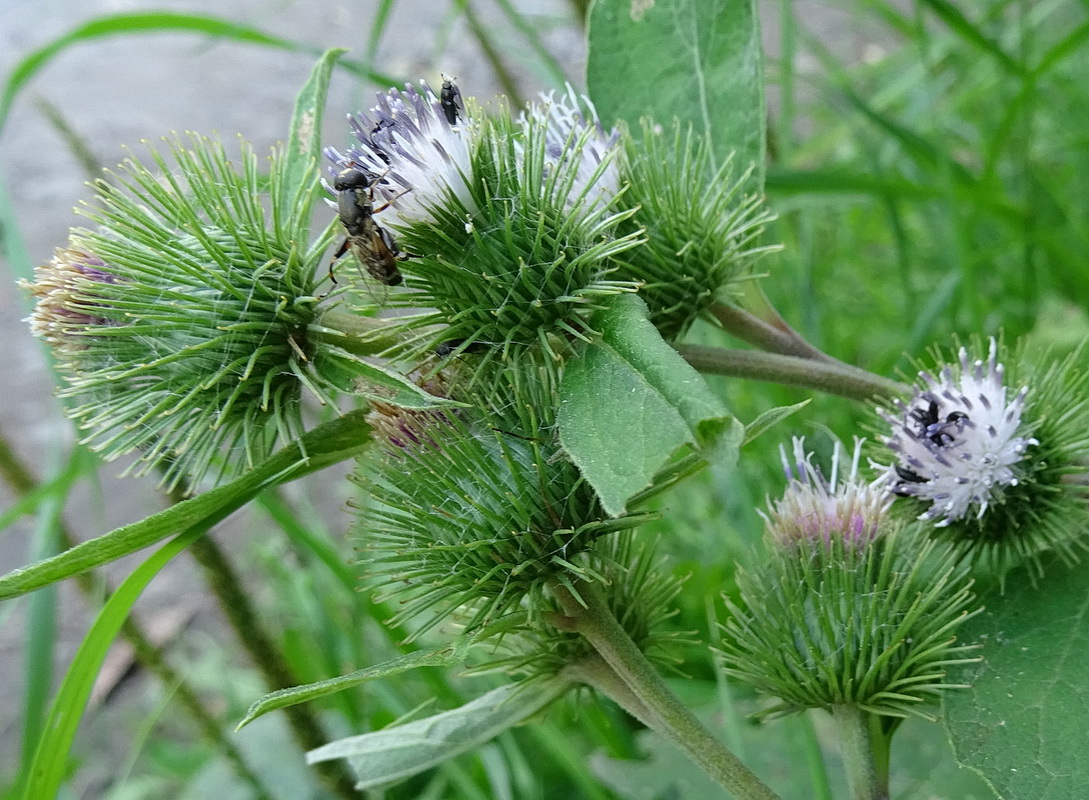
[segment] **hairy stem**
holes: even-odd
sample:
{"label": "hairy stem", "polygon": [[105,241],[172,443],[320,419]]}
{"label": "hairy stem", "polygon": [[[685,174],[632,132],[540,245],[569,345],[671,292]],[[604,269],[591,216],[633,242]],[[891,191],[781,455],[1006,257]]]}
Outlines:
{"label": "hairy stem", "polygon": [[854,705],[840,705],[834,707],[832,713],[838,729],[851,800],[889,800],[888,778],[888,749],[886,737],[881,731],[879,718],[862,710]]}
{"label": "hairy stem", "polygon": [[572,679],[595,688],[649,728],[653,729],[657,727],[657,720],[641,700],[600,655],[593,655],[565,668],[564,673]]}
{"label": "hairy stem", "polygon": [[880,398],[885,399],[908,393],[908,388],[900,383],[849,365],[773,353],[694,345],[678,345],[677,350],[687,362],[701,372],[766,381],[808,388],[865,402]]}
{"label": "hairy stem", "polygon": [[708,310],[728,333],[765,351],[846,366],[844,363],[828,355],[808,342],[775,312],[773,322],[768,322],[741,308],[723,303],[717,303]]}
{"label": "hairy stem", "polygon": [[607,665],[616,673],[649,715],[648,724],[680,747],[715,780],[740,800],[779,800],[778,796],[707,730],[667,686],[662,678],[612,614],[599,588],[592,583],[581,582],[574,587],[578,594],[563,584],[555,586],[557,598],[567,617],[569,626],[577,631],[591,643]]}

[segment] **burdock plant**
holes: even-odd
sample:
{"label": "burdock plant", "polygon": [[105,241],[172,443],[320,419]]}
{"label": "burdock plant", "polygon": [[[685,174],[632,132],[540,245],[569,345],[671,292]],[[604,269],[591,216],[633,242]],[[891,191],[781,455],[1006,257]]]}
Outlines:
{"label": "burdock plant", "polygon": [[[350,116],[347,148],[322,148],[316,137],[326,83],[339,53],[329,53],[300,97],[289,142],[264,164],[243,144],[237,158],[208,138],[175,139],[101,183],[80,227],[34,278],[32,328],[51,348],[66,382],[62,392],[88,443],[110,458],[135,450],[140,470],[161,469],[167,485],[202,490],[211,480],[232,480],[167,512],[0,579],[0,598],[18,594],[185,531],[135,577],[139,581],[245,501],[305,470],[357,455],[359,572],[402,642],[418,649],[345,676],[273,693],[246,718],[418,665],[455,665],[507,679],[465,705],[309,749],[311,762],[347,759],[365,788],[410,777],[529,719],[575,688],[602,693],[678,747],[735,797],[756,800],[778,797],[674,693],[659,669],[678,667],[677,643],[693,635],[670,627],[678,597],[680,583],[655,553],[648,526],[668,489],[711,465],[730,476],[747,446],[804,404],[737,418],[699,370],[827,391],[884,408],[883,457],[869,464],[837,445],[826,471],[798,438],[784,458],[789,483],[781,499],[768,504],[764,550],[735,575],[740,596],[716,641],[730,676],[768,697],[763,719],[817,708],[837,721],[853,795],[858,800],[887,798],[889,742],[904,717],[933,717],[943,693],[964,686],[946,673],[975,657],[961,625],[977,611],[968,576],[977,555],[1004,568],[1052,549],[1071,562],[1084,541],[1089,432],[1088,378],[1071,360],[1040,368],[991,344],[965,348],[910,387],[837,361],[806,342],[771,309],[747,309],[753,262],[765,251],[761,164],[723,151],[716,103],[703,102],[700,119],[614,123],[568,86],[515,110],[478,104],[447,79],[436,93],[425,82],[381,92],[371,110]],[[69,700],[43,739],[41,759],[63,758],[80,704]],[[679,341],[703,317],[758,348],[738,350]],[[81,653],[70,682],[81,688],[97,666],[101,646]],[[103,625],[119,623],[137,591],[116,594]],[[340,418],[309,429],[308,399]],[[347,246],[327,285],[331,250],[345,236]],[[325,229],[312,235],[310,217],[323,214]],[[763,124],[763,104],[753,102],[748,115]],[[623,84],[625,100],[645,87]],[[27,796],[53,796],[35,783]]]}
{"label": "burdock plant", "polygon": [[415,395],[409,382],[373,369],[357,355],[324,338],[318,268],[332,232],[310,241],[309,227],[316,177],[301,185],[287,183],[284,153],[275,150],[264,175],[257,157],[244,142],[237,161],[215,140],[195,136],[167,141],[167,155],[151,150],[148,165],[132,156],[110,180],[96,182],[97,198],[82,210],[92,227],[73,229],[68,246],[38,270],[28,287],[37,300],[30,328],[52,347],[67,386],[61,393],[86,442],[109,459],[137,450],[136,473],[161,468],[167,487],[199,482],[209,471],[217,477],[234,474],[266,458],[276,444],[297,440],[304,430],[301,405],[304,393],[327,405],[337,392],[368,390],[368,379]]}
{"label": "burdock plant", "polygon": [[940,353],[934,370],[921,370],[913,397],[880,412],[891,431],[884,441],[895,457],[886,472],[888,485],[910,512],[929,525],[933,535],[952,543],[960,554],[1000,573],[1025,560],[1038,569],[1041,554],[1052,551],[1070,563],[1085,546],[1089,517],[1084,486],[1089,466],[1089,379],[1077,353],[1056,362],[1046,356],[1029,359],[1024,352],[1012,355],[990,338],[984,355],[980,342],[959,348],[954,359]]}

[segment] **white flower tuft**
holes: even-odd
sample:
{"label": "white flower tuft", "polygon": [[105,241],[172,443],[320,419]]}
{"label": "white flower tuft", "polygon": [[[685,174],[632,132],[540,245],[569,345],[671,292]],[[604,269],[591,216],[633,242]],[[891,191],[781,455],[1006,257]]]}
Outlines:
{"label": "white flower tuft", "polygon": [[894,431],[885,442],[897,455],[897,462],[887,468],[886,478],[889,488],[897,495],[914,497],[931,505],[918,518],[934,521],[937,527],[945,527],[973,513],[980,519],[992,503],[1000,502],[1004,488],[1018,485],[1019,463],[1025,459],[1028,448],[1039,444],[1021,425],[1028,387],[1022,387],[1010,402],[1004,382],[1004,366],[996,362],[997,344],[992,337],[987,360],[970,362],[966,347],[959,350],[959,370],[947,365],[937,377],[920,371],[921,389],[908,404],[897,400],[892,411],[878,410]]}
{"label": "white flower tuft", "polygon": [[565,93],[558,96],[552,91],[543,94],[520,115],[519,122],[528,142],[535,142],[534,129],[543,129],[546,169],[550,173],[574,168],[571,180],[560,185],[566,192],[565,205],[569,208],[583,206],[587,212],[608,205],[619,191],[619,172],[614,159],[618,151],[619,134],[616,130],[606,133],[589,98],[577,94],[569,83]]}
{"label": "white flower tuft", "polygon": [[376,210],[382,209],[383,222],[398,226],[434,221],[436,208],[445,207],[452,195],[470,215],[476,210],[470,194],[472,133],[475,129],[472,122],[460,119],[451,124],[438,96],[421,80],[421,89],[407,84],[404,91],[394,89],[378,94],[378,103],[367,115],[349,116],[349,124],[358,143],[342,154],[332,148],[326,148],[326,155],[333,162],[332,175],[349,168],[361,169],[376,178],[373,195]]}

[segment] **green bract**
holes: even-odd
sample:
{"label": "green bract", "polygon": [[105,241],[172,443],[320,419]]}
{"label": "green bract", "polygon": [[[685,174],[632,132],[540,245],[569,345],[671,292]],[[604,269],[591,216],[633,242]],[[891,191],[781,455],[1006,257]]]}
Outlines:
{"label": "green bract", "polygon": [[711,141],[690,131],[683,133],[678,124],[668,133],[644,121],[641,139],[625,136],[622,175],[628,185],[617,204],[633,213],[620,224],[620,231],[634,235],[639,233],[647,240],[641,246],[622,253],[615,277],[644,283],[639,293],[650,309],[651,319],[667,339],[679,337],[732,283],[750,277],[750,265],[759,255],[777,248],[757,246],[757,239],[772,216],[762,206],[762,197],[745,193],[748,174],[735,176],[732,159],[715,165]]}
{"label": "green bract", "polygon": [[298,402],[304,385],[324,402],[330,389],[346,385],[355,357],[331,347],[317,348],[307,334],[318,313],[313,273],[329,237],[308,244],[307,225],[316,187],[316,177],[300,185],[285,185],[281,173],[282,156],[274,152],[268,177],[259,174],[257,157],[243,142],[240,160],[231,162],[220,143],[198,136],[169,142],[169,159],[152,150],[153,171],[132,158],[110,182],[98,181],[96,201],[82,212],[98,227],[72,230],[69,247],[39,269],[30,288],[39,300],[31,321],[35,332],[53,345],[68,384],[61,394],[73,400],[67,411],[86,432],[86,441],[109,458],[140,448],[138,471],[162,467],[167,485],[198,481],[211,468],[222,473],[265,457],[277,441],[295,439],[302,431]]}
{"label": "green bract", "polygon": [[613,520],[603,511],[592,488],[560,450],[551,416],[556,395],[527,379],[527,395],[512,390],[504,404],[501,391],[472,409],[414,412],[378,405],[370,418],[375,429],[376,451],[363,464],[360,480],[368,495],[361,516],[366,561],[382,599],[395,598],[403,604],[395,619],[403,620],[433,609],[434,616],[420,623],[423,631],[455,612],[471,631],[516,610],[527,595],[539,595],[551,578],[563,581],[592,574],[588,563],[578,559],[600,536],[636,527],[650,515],[630,513]]}

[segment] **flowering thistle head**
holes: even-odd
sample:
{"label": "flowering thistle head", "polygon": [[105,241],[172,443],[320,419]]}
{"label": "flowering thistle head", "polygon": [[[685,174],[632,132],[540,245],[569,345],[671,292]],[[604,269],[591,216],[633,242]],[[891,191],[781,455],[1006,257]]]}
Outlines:
{"label": "flowering thistle head", "polygon": [[54,349],[58,354],[73,355],[87,350],[91,344],[90,337],[116,323],[103,314],[109,312],[99,288],[103,284],[116,284],[119,278],[109,270],[109,266],[97,256],[79,250],[58,248],[51,262],[36,269],[35,282],[26,285],[36,299],[36,306],[29,319],[31,331]]}
{"label": "flowering thistle head", "polygon": [[257,156],[243,144],[240,162],[229,159],[220,143],[196,136],[189,143],[171,142],[169,159],[153,151],[154,171],[132,158],[124,163],[113,184],[98,181],[96,201],[81,212],[96,225],[91,229],[73,229],[68,246],[37,270],[29,291],[38,298],[30,327],[53,348],[68,386],[60,393],[71,400],[67,411],[86,433],[85,441],[109,459],[138,448],[142,453],[137,472],[161,466],[167,485],[199,481],[210,469],[222,474],[264,458],[278,440],[293,438],[302,431],[299,404],[304,386],[325,402],[332,390],[350,384],[356,356],[314,343],[310,326],[318,319],[314,272],[329,239],[308,246],[307,222],[318,185],[286,185],[279,154],[274,154],[269,178],[260,175]]}
{"label": "flowering thistle head", "polygon": [[375,177],[373,199],[377,207],[388,206],[382,214],[382,224],[398,228],[416,223],[430,223],[451,202],[471,214],[474,208],[470,187],[472,172],[471,154],[478,126],[464,116],[464,110],[453,100],[445,103],[422,81],[420,89],[408,84],[404,90],[393,89],[377,95],[377,103],[368,114],[349,115],[349,125],[356,142],[343,154],[330,147],[325,151],[332,163],[331,176],[334,180],[344,169],[358,169]]}
{"label": "flowering thistle head", "polygon": [[856,442],[849,464],[844,464],[844,453],[841,443],[835,441],[830,477],[826,478],[821,469],[813,464],[813,454],[805,451],[803,438],[795,437],[792,442],[792,463],[784,447],[780,451],[784,469],[789,482],[781,499],[769,503],[769,511],[765,518],[770,539],[782,547],[824,546],[839,538],[846,547],[866,548],[878,537],[885,522],[885,515],[892,498],[885,488],[883,480],[867,483],[857,475],[862,442]]}
{"label": "flowering thistle head", "polygon": [[557,97],[554,91],[541,94],[538,100],[529,104],[519,117],[520,127],[532,138],[535,132],[544,130],[544,170],[546,175],[558,169],[567,175],[566,180],[555,185],[555,190],[560,193],[566,208],[576,213],[585,205],[591,207],[608,206],[619,193],[619,172],[616,160],[620,133],[615,129],[606,132],[591,101],[585,96],[579,96],[571,85],[567,84],[565,93]]}
{"label": "flowering thistle head", "polygon": [[432,610],[417,634],[453,614],[474,631],[518,610],[528,596],[541,594],[552,577],[587,574],[578,557],[603,535],[636,527],[647,515],[629,515],[613,520],[603,512],[592,489],[559,448],[549,406],[525,398],[498,407],[489,402],[470,408],[435,413],[379,409],[373,457],[363,462],[358,482],[367,490],[360,528],[372,581],[382,599],[395,598],[401,601],[398,623]]}
{"label": "flowering thistle head", "polygon": [[961,550],[989,562],[1000,570],[1052,548],[1069,561],[1073,559],[1088,521],[1083,497],[1076,484],[1089,468],[1088,413],[1085,377],[1071,360],[1041,369],[1023,359],[1009,371],[1000,359],[1000,346],[991,338],[985,358],[973,357],[968,347],[960,347],[955,362],[940,364],[934,372],[920,371],[915,396],[878,412],[892,429],[885,442],[896,458],[886,469],[887,484],[915,514]]}
{"label": "flowering thistle head", "polygon": [[390,324],[401,341],[384,354],[416,364],[446,341],[463,342],[462,352],[486,344],[481,362],[530,348],[550,349],[589,330],[587,321],[608,296],[636,290],[636,283],[611,280],[615,255],[638,244],[638,231],[614,236],[617,223],[632,212],[617,215],[609,209],[616,191],[614,162],[617,152],[596,122],[577,114],[567,101],[551,100],[514,120],[505,109],[487,117],[470,101],[466,115],[425,88],[383,95],[371,114],[352,122],[357,144],[344,155],[330,149],[334,172],[357,168],[372,176],[372,222],[390,236],[406,259],[399,265],[405,287],[389,296],[389,305],[404,310]]}
{"label": "flowering thistle head", "polygon": [[954,631],[975,610],[966,566],[889,517],[882,487],[861,482],[856,473],[860,444],[855,447],[849,478],[824,478],[796,439],[794,449],[797,472],[787,467],[791,482],[783,499],[771,505],[767,529],[768,558],[756,568],[739,570],[737,580],[742,606],[730,605],[731,616],[724,627],[723,651],[728,673],[779,700],[763,714],[851,705],[883,717],[930,716],[926,707],[935,703],[941,690],[951,687],[944,679],[947,667],[967,660],[969,648],[956,643]]}
{"label": "flowering thistle head", "polygon": [[711,140],[675,125],[671,132],[646,122],[639,138],[624,134],[620,143],[624,152],[621,173],[628,186],[617,202],[634,213],[620,225],[621,232],[640,230],[646,241],[643,245],[621,255],[617,276],[644,283],[639,293],[648,305],[653,322],[667,340],[677,338],[736,282],[751,278],[751,265],[763,254],[778,248],[757,242],[765,226],[774,217],[763,208],[761,196],[745,193],[748,174],[737,175],[732,160],[716,163]]}

